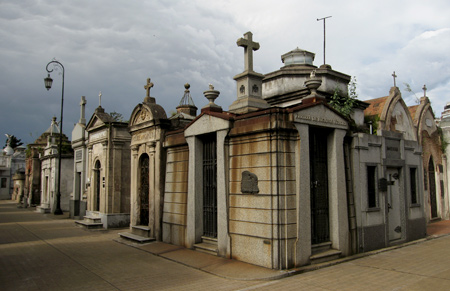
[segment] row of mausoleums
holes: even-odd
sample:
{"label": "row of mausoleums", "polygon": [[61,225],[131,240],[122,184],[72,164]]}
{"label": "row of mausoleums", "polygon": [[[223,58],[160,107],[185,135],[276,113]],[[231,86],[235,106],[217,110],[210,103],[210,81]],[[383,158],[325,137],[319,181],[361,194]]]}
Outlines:
{"label": "row of mausoleums", "polygon": [[[328,65],[313,66],[314,54],[298,48],[282,56],[284,66],[277,71],[263,75],[253,71],[251,52],[260,46],[251,39],[251,33],[247,33],[237,43],[245,48],[245,71],[234,78],[237,85],[237,98],[226,112],[214,102],[220,93],[211,86],[204,93],[208,101],[199,114],[191,98],[188,85],[175,115],[168,118],[165,111],[150,94],[152,83],[147,79],[145,100],[134,108],[128,124],[116,121],[99,106],[87,124],[84,115],[85,100],[81,104],[81,116],[72,133],[73,159],[73,191],[67,204],[73,218],[85,218],[77,223],[89,227],[117,227],[130,225],[130,232],[121,233],[123,237],[143,242],[157,240],[203,251],[274,269],[282,269],[314,263],[389,246],[425,237],[427,222],[434,219],[448,219],[449,209],[446,158],[441,146],[442,131],[438,128],[428,98],[424,95],[417,106],[407,107],[398,88],[394,86],[386,97],[354,103],[352,116],[343,115],[328,103],[337,88],[346,93],[350,77],[334,70]],[[41,204],[46,183],[42,176]],[[439,123],[446,124],[446,115]]]}

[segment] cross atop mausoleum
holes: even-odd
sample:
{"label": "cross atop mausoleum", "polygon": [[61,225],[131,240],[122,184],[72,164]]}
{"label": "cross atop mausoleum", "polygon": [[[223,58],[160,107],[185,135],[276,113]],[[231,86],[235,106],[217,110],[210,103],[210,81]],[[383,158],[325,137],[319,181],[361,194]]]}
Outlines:
{"label": "cross atop mausoleum", "polygon": [[80,104],[80,118],[79,123],[83,123],[84,124],[86,123],[85,116],[85,110],[86,100],[85,96],[82,96],[81,99],[79,106]]}
{"label": "cross atop mausoleum", "polygon": [[243,47],[244,47],[244,55],[245,71],[253,71],[253,51],[257,51],[260,47],[259,43],[252,40],[252,32],[248,32],[244,34],[244,38],[239,38],[237,41],[237,45]]}
{"label": "cross atop mausoleum", "polygon": [[147,83],[144,87],[146,90],[146,97],[150,97],[150,90],[154,85],[151,81],[150,83],[151,79],[149,78],[147,78]]}
{"label": "cross atop mausoleum", "polygon": [[396,87],[396,79],[397,75],[395,74],[395,70],[392,75],[394,80],[394,87]]}
{"label": "cross atop mausoleum", "polygon": [[422,89],[423,89],[424,93],[424,97],[426,97],[426,94],[427,88],[425,84]]}

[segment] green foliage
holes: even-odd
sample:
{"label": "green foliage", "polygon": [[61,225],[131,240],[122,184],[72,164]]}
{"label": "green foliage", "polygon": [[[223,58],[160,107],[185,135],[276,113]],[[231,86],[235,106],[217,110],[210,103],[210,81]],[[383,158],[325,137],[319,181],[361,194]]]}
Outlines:
{"label": "green foliage", "polygon": [[66,141],[63,141],[61,147],[61,153],[64,154],[68,154],[73,153],[73,149],[71,143]]}
{"label": "green foliage", "polygon": [[356,101],[358,96],[357,97],[356,88],[356,79],[357,78],[353,77],[348,86],[348,97],[342,95],[339,89],[337,87],[335,90],[333,96],[331,96],[329,104],[336,110],[343,115],[347,117],[351,117],[350,116],[353,112]]}
{"label": "green foliage", "polygon": [[420,103],[420,99],[419,99],[414,91],[413,91],[408,83],[403,83],[405,86],[405,91],[410,92],[408,93],[413,93],[415,96],[415,100],[416,104],[419,104]]}
{"label": "green foliage", "polygon": [[[21,142],[21,139],[19,139],[13,135],[11,135],[10,142],[10,147],[14,149],[15,148],[19,146],[23,145],[23,142]],[[8,140],[5,143],[5,147],[7,146]]]}
{"label": "green foliage", "polygon": [[446,140],[442,130],[442,128],[438,127],[437,128],[439,134],[441,145],[440,144],[441,148],[441,152],[444,154],[446,153],[446,149],[448,146],[449,142]]}
{"label": "green foliage", "polygon": [[124,119],[122,114],[115,111],[112,112],[108,114],[113,118],[113,120],[116,122],[128,122],[128,121]]}
{"label": "green foliage", "polygon": [[[364,123],[367,124],[372,124],[372,134],[376,135],[377,133],[378,126],[380,118],[379,116],[365,116],[364,119]],[[368,133],[370,133],[369,131]]]}

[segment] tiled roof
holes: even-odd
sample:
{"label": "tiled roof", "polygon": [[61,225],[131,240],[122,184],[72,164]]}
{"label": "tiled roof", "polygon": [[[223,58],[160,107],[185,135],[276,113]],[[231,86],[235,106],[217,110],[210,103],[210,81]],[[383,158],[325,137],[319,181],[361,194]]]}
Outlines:
{"label": "tiled roof", "polygon": [[415,115],[417,110],[419,106],[420,105],[416,105],[408,107],[408,109],[413,120],[415,119]]}
{"label": "tiled roof", "polygon": [[364,111],[364,115],[367,116],[380,116],[382,112],[386,102],[387,101],[389,96],[385,96],[387,97],[382,97],[374,99],[369,100],[365,100],[363,101],[369,104],[370,104]]}

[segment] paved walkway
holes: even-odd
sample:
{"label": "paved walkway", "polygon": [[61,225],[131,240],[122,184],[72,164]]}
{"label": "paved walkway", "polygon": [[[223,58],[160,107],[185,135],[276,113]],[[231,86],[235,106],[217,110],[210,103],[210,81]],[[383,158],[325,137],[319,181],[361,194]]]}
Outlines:
{"label": "paved walkway", "polygon": [[60,216],[36,213],[29,209],[18,208],[12,201],[0,201],[0,290],[212,290],[271,290],[277,288],[288,290],[306,289],[311,290],[450,290],[450,235],[450,221],[443,221],[430,224],[428,231],[429,237],[401,247],[396,247],[342,259],[338,265],[324,263],[321,267],[329,266],[313,272],[304,272],[318,267],[312,266],[286,271],[271,270],[240,262],[216,257],[160,242],[141,245],[122,241],[117,233],[125,230],[101,231],[87,231],[75,226],[74,221],[68,218],[67,214]]}

